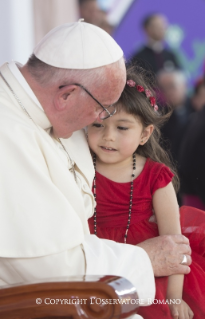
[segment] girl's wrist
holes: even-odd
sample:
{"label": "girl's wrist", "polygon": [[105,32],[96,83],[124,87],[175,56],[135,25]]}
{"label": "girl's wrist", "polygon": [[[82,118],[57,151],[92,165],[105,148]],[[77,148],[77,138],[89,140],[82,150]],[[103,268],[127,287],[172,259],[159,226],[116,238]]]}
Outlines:
{"label": "girl's wrist", "polygon": [[166,299],[173,300],[179,299],[182,300],[182,294],[178,293],[167,293],[166,298]]}

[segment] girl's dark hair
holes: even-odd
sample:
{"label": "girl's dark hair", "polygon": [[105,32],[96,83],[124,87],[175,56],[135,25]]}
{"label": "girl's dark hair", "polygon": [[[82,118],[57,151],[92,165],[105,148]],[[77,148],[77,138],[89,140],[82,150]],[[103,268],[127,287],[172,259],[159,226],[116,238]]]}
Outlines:
{"label": "girl's dark hair", "polygon": [[[130,87],[126,84],[121,96],[116,105],[116,110],[122,110],[137,117],[141,120],[143,127],[147,127],[149,125],[154,125],[154,130],[148,141],[143,145],[139,145],[137,149],[136,153],[144,157],[149,158],[156,162],[163,163],[170,168],[174,175],[172,182],[176,192],[179,190],[179,179],[175,168],[168,153],[160,146],[161,140],[161,135],[160,128],[171,115],[171,111],[167,113],[167,107],[165,112],[159,108],[157,113],[151,105],[149,100],[146,96],[144,92],[137,91],[136,87]],[[127,80],[132,80],[138,85],[142,86],[146,89],[151,90],[152,96],[156,96],[155,90],[153,88],[153,82],[154,78],[149,76],[151,75],[141,68],[136,66],[134,67],[132,66],[127,68]]]}

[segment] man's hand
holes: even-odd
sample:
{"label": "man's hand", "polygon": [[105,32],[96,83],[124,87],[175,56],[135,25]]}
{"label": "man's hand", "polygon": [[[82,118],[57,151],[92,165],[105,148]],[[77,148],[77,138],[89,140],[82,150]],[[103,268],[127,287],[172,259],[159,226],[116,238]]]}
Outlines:
{"label": "man's hand", "polygon": [[[181,235],[164,235],[153,238],[149,239],[137,245],[142,248],[146,251],[150,258],[155,276],[167,276],[175,274],[187,274],[190,272],[191,256],[191,249],[189,245],[189,240],[185,236]],[[181,263],[183,259],[183,255],[186,255],[188,260],[186,265],[182,265]]]}

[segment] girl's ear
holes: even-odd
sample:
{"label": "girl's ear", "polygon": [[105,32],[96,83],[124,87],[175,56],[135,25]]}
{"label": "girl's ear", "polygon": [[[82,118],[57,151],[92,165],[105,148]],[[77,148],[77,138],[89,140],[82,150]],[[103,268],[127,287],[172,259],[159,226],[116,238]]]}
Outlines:
{"label": "girl's ear", "polygon": [[147,127],[143,129],[143,131],[141,135],[141,140],[140,145],[143,145],[148,141],[154,130],[154,125],[151,125],[147,126]]}

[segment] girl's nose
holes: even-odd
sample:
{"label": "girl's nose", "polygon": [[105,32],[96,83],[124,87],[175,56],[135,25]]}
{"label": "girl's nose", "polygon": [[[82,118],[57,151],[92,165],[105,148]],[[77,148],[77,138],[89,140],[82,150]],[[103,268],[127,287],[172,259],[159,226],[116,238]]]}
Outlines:
{"label": "girl's nose", "polygon": [[107,141],[114,141],[115,138],[113,130],[109,128],[105,128],[103,136],[103,139]]}

